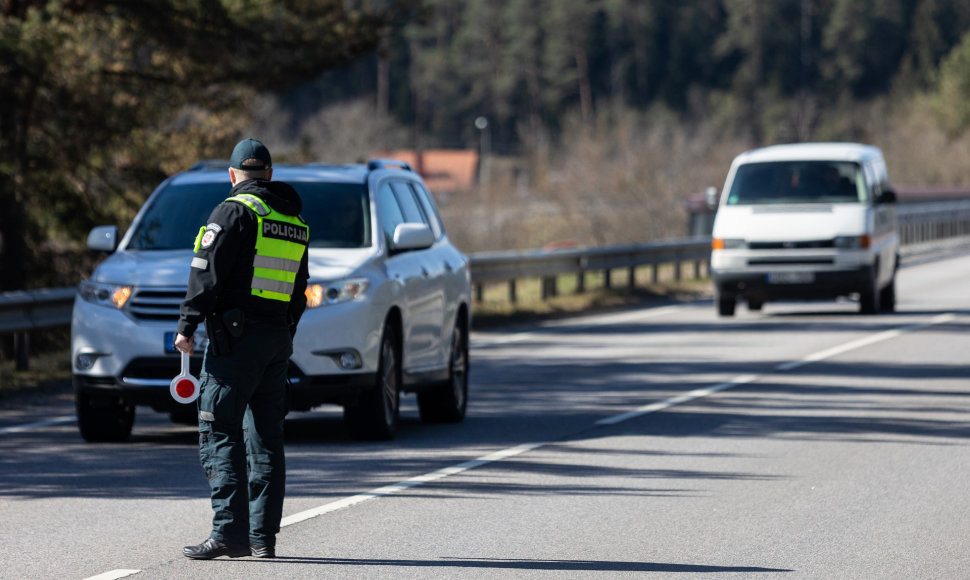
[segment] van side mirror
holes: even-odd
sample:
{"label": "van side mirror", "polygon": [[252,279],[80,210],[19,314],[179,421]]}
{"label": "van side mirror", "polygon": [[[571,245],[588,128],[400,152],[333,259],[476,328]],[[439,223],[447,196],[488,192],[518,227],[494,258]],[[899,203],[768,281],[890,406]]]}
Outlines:
{"label": "van side mirror", "polygon": [[712,210],[716,210],[719,200],[719,193],[717,188],[713,186],[709,186],[705,192],[705,200],[708,208]]}
{"label": "van side mirror", "polygon": [[87,248],[94,251],[100,251],[109,253],[114,252],[118,244],[118,228],[115,226],[97,226],[90,231],[87,240]]}
{"label": "van side mirror", "polygon": [[877,199],[877,203],[881,204],[888,203],[897,203],[897,196],[895,191],[891,189],[887,189],[882,191],[882,192]]}

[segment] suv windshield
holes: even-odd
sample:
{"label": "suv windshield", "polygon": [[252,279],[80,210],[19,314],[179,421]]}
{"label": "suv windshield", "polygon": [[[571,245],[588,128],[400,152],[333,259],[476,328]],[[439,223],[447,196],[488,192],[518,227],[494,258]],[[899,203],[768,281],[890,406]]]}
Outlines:
{"label": "suv windshield", "polygon": [[784,162],[750,163],[738,167],[726,204],[733,205],[806,203],[859,203],[867,199],[863,176],[859,166],[851,162],[807,161],[788,161]]}
{"label": "suv windshield", "polygon": [[[228,197],[231,189],[228,183],[173,185],[163,190],[146,210],[126,248],[133,250],[156,250],[191,249],[200,227],[204,226],[213,208]],[[291,182],[303,201],[301,216],[307,221],[310,231],[309,246],[313,248],[358,248],[371,246],[369,199],[366,187],[360,184],[309,182]]]}

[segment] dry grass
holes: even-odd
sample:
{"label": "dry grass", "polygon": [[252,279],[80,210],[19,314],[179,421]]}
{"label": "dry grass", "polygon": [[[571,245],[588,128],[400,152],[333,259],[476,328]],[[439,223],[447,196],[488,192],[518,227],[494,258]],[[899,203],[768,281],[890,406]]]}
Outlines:
{"label": "dry grass", "polygon": [[29,363],[29,371],[18,371],[14,360],[6,359],[0,360],[0,401],[25,393],[63,394],[70,391],[71,379],[71,373],[70,354],[68,349],[37,354],[31,357]]}

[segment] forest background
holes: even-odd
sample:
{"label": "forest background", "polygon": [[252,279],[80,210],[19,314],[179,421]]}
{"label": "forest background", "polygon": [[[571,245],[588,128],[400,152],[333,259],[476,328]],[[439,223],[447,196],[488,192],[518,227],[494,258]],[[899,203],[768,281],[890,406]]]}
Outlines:
{"label": "forest background", "polygon": [[124,230],[159,181],[201,159],[225,157],[239,138],[256,135],[268,144],[277,162],[347,162],[398,149],[460,148],[483,152],[478,181],[468,189],[438,193],[450,237],[466,252],[540,247],[551,243],[604,244],[647,241],[685,235],[685,196],[722,183],[731,158],[747,148],[781,142],[842,140],[872,143],[883,149],[896,186],[970,186],[970,4],[962,0],[422,0],[364,2],[331,0],[0,0],[0,290],[70,285],[87,275],[98,258],[83,249],[87,232],[94,225],[117,224]]}

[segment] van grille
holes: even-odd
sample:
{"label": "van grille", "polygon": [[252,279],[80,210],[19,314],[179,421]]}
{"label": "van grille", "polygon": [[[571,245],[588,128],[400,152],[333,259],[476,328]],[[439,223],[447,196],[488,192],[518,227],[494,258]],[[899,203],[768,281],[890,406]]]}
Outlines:
{"label": "van grille", "polygon": [[155,289],[147,290],[140,289],[135,291],[128,304],[128,311],[132,317],[142,320],[155,320],[178,321],[180,313],[180,306],[185,297],[186,289],[160,290]]}
{"label": "van grille", "polygon": [[750,249],[756,250],[779,249],[807,249],[830,248],[834,248],[834,239],[826,240],[789,241],[753,241],[748,244]]}

